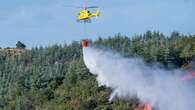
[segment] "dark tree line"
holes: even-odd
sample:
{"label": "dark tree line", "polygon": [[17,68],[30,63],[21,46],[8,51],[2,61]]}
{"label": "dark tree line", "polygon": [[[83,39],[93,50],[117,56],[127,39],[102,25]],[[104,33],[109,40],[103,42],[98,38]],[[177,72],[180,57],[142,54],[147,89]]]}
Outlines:
{"label": "dark tree line", "polygon": [[[35,47],[29,50],[25,50],[25,52],[20,55],[14,56],[10,56],[0,55],[0,109],[5,110],[76,110],[132,110],[136,106],[138,99],[132,99],[128,100],[116,99],[111,104],[108,100],[111,90],[102,86],[99,88],[94,75],[90,74],[83,61],[82,52],[80,42],[75,41],[68,45],[67,44],[61,45],[55,45],[48,47]],[[154,62],[159,62],[166,68],[179,68],[184,64],[190,62],[195,57],[195,36],[189,35],[183,35],[177,32],[173,32],[170,36],[166,36],[159,32],[154,32],[148,31],[142,35],[137,35],[133,37],[128,37],[117,33],[114,37],[104,38],[106,39],[100,38],[92,42],[93,45],[105,46],[119,52],[126,57],[143,57],[146,62],[150,64]]]}

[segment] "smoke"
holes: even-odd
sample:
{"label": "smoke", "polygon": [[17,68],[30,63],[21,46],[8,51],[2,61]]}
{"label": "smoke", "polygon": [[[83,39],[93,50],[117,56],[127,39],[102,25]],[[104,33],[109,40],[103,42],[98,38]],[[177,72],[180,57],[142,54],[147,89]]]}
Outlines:
{"label": "smoke", "polygon": [[[166,70],[155,67],[147,66],[141,58],[125,58],[116,53],[107,50],[103,50],[91,47],[83,48],[84,61],[91,73],[97,75],[97,80],[100,85],[104,85],[108,87],[111,87],[113,91],[110,97],[110,101],[114,99],[116,96],[122,98],[128,98],[132,96],[136,96],[144,103],[148,103],[153,106],[157,106],[159,110],[195,110],[195,95],[193,94],[191,86],[181,81],[179,75],[173,75],[174,71]],[[179,69],[178,72],[182,72]]]}

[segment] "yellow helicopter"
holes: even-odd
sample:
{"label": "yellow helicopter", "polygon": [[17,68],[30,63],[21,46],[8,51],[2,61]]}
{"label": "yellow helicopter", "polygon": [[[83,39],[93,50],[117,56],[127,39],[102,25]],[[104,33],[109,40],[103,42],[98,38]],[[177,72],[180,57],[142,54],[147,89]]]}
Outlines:
{"label": "yellow helicopter", "polygon": [[[95,17],[98,18],[100,14],[100,11],[98,7],[94,6],[92,7],[83,7],[84,9],[80,11],[77,17],[77,21],[79,22],[90,23],[91,22],[91,18]],[[89,9],[93,9],[91,8],[96,9],[96,12],[95,13],[91,13],[89,10]]]}

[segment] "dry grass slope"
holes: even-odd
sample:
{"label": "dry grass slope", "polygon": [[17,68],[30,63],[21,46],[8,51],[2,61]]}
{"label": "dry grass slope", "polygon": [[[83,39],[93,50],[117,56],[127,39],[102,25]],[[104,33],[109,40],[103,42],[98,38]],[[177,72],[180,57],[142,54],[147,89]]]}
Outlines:
{"label": "dry grass slope", "polygon": [[0,49],[0,55],[4,55],[17,56],[22,54],[25,50],[26,49],[12,48],[2,48],[4,49]]}

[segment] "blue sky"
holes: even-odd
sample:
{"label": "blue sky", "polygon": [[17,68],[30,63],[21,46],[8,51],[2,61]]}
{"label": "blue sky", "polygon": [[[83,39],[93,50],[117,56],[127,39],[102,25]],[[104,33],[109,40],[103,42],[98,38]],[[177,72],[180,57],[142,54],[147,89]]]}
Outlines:
{"label": "blue sky", "polygon": [[[66,42],[68,43],[74,40],[79,40],[85,38],[95,39],[100,36],[105,37],[111,36],[119,32],[126,35],[131,36],[135,34],[141,34],[148,30],[154,30],[162,32],[168,35],[173,31],[178,31],[185,34],[195,34],[195,1],[193,0],[2,0],[0,4],[0,47],[14,47],[16,42],[19,40],[25,43],[29,48],[38,45],[44,45],[42,46],[51,45],[57,43],[62,43]],[[101,10],[101,17],[97,20],[93,20],[94,22],[86,25],[77,23],[75,19],[79,9],[72,7],[66,7],[69,6],[83,6],[86,5],[90,6],[92,5],[99,6]]]}

